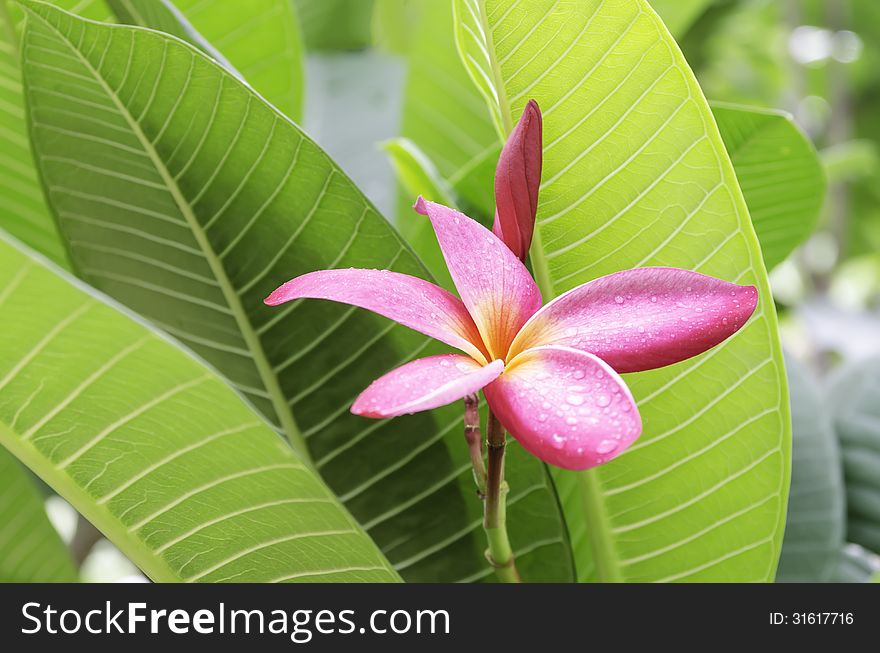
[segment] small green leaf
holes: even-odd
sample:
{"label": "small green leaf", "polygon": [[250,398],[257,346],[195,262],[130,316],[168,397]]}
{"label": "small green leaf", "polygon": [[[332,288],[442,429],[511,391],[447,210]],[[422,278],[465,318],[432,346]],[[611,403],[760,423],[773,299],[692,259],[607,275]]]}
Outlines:
{"label": "small green leaf", "polygon": [[833,410],[834,423],[842,451],[847,510],[848,511],[846,540],[860,545],[880,555],[880,358],[875,357],[843,369],[833,380],[829,395],[829,404]]}
{"label": "small green leaf", "polygon": [[811,141],[795,124],[790,115],[781,112],[713,103],[712,111],[736,172],[761,248],[766,266],[770,269],[782,261],[811,234],[818,224],[825,195],[826,181],[822,164]]}
{"label": "small green leaf", "polygon": [[[397,138],[384,143],[383,147],[389,156],[402,187],[402,192],[405,198],[416,198],[421,195],[426,199],[453,207],[457,206],[452,190],[434,165],[414,142],[404,138]],[[412,216],[408,219],[404,216],[399,222],[401,233],[417,253],[439,284],[447,288],[452,288],[453,284],[443,256],[429,221]]]}
{"label": "small green leaf", "polygon": [[844,544],[845,516],[845,502],[839,445],[823,395],[808,369],[790,357],[786,358],[792,416],[792,476],[784,539],[776,580],[784,582],[821,582],[829,580],[838,562],[839,553]]}
{"label": "small green leaf", "polygon": [[77,574],[69,552],[50,522],[45,511],[43,498],[33,481],[18,461],[0,446],[0,582],[76,582]]}
{"label": "small green leaf", "polygon": [[0,443],[74,506],[154,581],[392,581],[398,578],[384,557],[317,477],[244,401],[208,367],[143,323],[125,314],[103,297],[21,251],[3,236],[0,240],[0,320],[5,325],[0,338]]}

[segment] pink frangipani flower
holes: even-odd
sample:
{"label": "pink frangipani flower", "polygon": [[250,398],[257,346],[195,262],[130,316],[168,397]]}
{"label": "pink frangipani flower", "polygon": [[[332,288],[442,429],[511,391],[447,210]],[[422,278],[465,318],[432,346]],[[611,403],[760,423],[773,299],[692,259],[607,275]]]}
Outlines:
{"label": "pink frangipani flower", "polygon": [[618,272],[578,286],[544,306],[536,284],[517,253],[484,226],[453,209],[419,198],[414,208],[431,221],[460,299],[434,284],[412,276],[384,270],[343,269],[315,271],[296,278],[276,289],[265,301],[270,306],[301,298],[315,298],[345,303],[372,311],[463,351],[414,360],[377,379],[353,402],[352,413],[368,417],[385,418],[437,408],[482,389],[491,410],[522,446],[545,462],[576,471],[606,462],[626,449],[641,433],[641,419],[631,393],[619,374],[652,369],[685,360],[717,345],[743,326],[757,305],[757,290],[750,286],[741,286],[682,269],[651,267]]}

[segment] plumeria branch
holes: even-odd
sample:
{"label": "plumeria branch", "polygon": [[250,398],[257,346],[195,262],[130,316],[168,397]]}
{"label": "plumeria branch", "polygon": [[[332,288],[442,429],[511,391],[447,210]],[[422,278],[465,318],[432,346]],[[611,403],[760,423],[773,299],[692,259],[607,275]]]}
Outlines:
{"label": "plumeria branch", "polygon": [[469,449],[475,483],[477,487],[477,493],[481,500],[486,496],[487,473],[483,457],[484,453],[482,437],[480,427],[479,400],[477,394],[473,393],[464,397],[465,412],[464,417],[464,436]]}

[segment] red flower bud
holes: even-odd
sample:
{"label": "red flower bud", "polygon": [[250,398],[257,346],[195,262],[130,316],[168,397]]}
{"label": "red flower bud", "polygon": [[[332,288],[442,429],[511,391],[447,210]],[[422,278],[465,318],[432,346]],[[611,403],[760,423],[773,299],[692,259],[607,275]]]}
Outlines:
{"label": "red flower bud", "polygon": [[510,135],[501,152],[496,170],[495,185],[496,210],[493,232],[522,260],[526,260],[534,230],[542,165],[542,117],[537,102],[529,100],[519,121]]}

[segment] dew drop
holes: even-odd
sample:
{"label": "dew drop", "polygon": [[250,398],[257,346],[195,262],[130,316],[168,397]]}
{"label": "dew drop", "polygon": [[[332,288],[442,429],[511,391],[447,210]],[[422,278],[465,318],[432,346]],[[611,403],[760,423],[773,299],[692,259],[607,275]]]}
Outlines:
{"label": "dew drop", "polygon": [[583,379],[585,376],[585,372],[582,370],[578,369],[573,372],[573,378],[578,379]]}
{"label": "dew drop", "polygon": [[657,297],[655,296],[651,296],[650,300],[652,303],[656,303],[657,301]]}
{"label": "dew drop", "polygon": [[596,370],[594,376],[599,379],[605,378],[604,377],[604,372],[601,368]]}
{"label": "dew drop", "polygon": [[545,413],[541,413],[540,415],[539,413],[538,420],[541,422],[545,422],[547,419],[547,414]]}
{"label": "dew drop", "polygon": [[614,301],[618,304],[623,304],[625,300],[623,296],[617,295],[619,296],[615,296]]}
{"label": "dew drop", "polygon": [[571,394],[566,397],[566,401],[570,404],[576,406],[582,405],[585,399],[580,395],[575,394]]}
{"label": "dew drop", "polygon": [[615,440],[607,440],[607,439],[599,442],[596,448],[596,452],[599,454],[606,454],[611,452],[617,448],[618,444]]}
{"label": "dew drop", "polygon": [[596,397],[596,404],[600,407],[608,407],[611,403],[611,398],[606,394],[601,394]]}
{"label": "dew drop", "polygon": [[557,433],[553,433],[551,437],[551,442],[552,446],[556,449],[562,449],[565,442],[564,438]]}
{"label": "dew drop", "polygon": [[575,425],[579,422],[578,421],[576,417],[571,416],[566,419],[566,423],[570,425]]}

